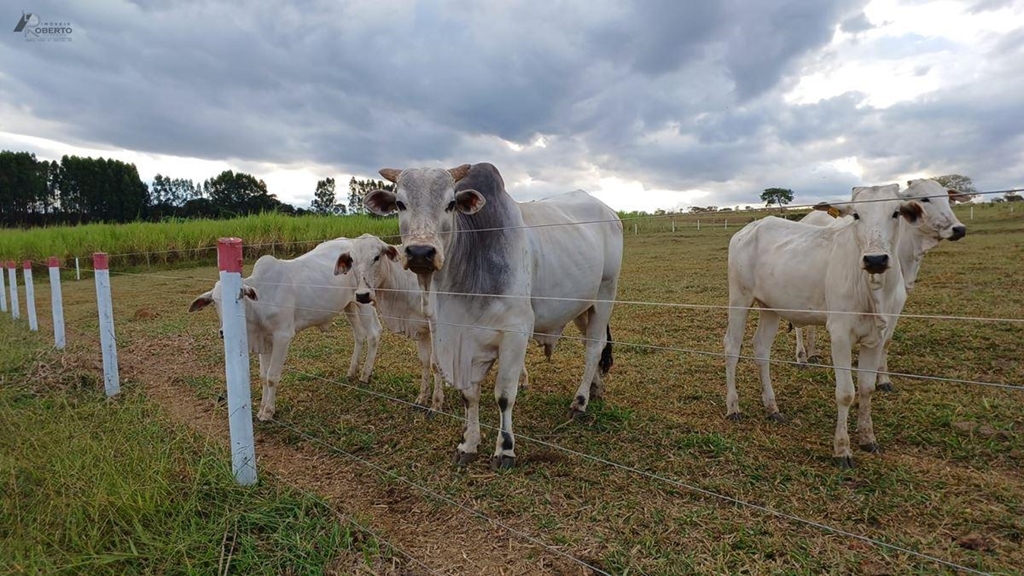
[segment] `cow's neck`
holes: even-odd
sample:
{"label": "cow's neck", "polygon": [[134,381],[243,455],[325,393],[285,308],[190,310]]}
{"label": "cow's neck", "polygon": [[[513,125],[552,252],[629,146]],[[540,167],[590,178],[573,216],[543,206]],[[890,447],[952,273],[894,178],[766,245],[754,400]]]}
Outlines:
{"label": "cow's neck", "polygon": [[904,279],[905,287],[908,292],[912,290],[915,284],[925,253],[936,246],[939,242],[932,231],[924,229],[923,225],[916,228],[904,223],[901,226],[901,235],[898,248],[900,263]]}
{"label": "cow's neck", "polygon": [[387,260],[381,268],[381,273],[377,297],[377,304],[381,318],[389,331],[396,333],[403,333],[407,332],[409,321],[421,307],[421,293],[416,275],[406,272],[398,263]]}
{"label": "cow's neck", "polygon": [[445,260],[442,270],[435,272],[432,287],[439,293],[449,292],[479,295],[504,294],[517,271],[514,265],[515,251],[523,246],[525,241],[522,216],[513,200],[503,190],[497,194],[489,195],[484,209],[474,215],[456,214],[453,232],[442,239]]}

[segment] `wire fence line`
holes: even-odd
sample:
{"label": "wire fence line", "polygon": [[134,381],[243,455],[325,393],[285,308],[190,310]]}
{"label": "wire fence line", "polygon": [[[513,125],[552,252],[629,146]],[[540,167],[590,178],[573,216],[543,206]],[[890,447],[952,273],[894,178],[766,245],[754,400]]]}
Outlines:
{"label": "wire fence line", "polygon": [[[828,314],[864,316],[865,315],[932,320],[1024,324],[1024,318],[948,315],[873,312],[869,313],[853,311],[779,308],[753,305],[749,306],[740,306],[713,304],[701,304],[632,300],[522,295],[440,291],[431,290],[432,294],[453,296],[573,302],[586,302],[594,304],[608,303],[616,306],[627,305],[660,307],[682,309],[736,310],[758,311],[763,310],[779,312]],[[215,282],[217,278],[204,278],[192,276],[172,276],[159,273],[141,272],[134,273],[110,270],[111,275],[157,278],[171,280],[187,280],[199,282]],[[272,286],[286,286],[310,288],[339,289],[338,285],[291,282],[269,282],[260,280],[258,284]],[[374,291],[421,294],[421,290],[414,289],[375,288]],[[67,271],[74,268],[61,267]],[[94,270],[83,270],[84,274]]]}
{"label": "wire fence line", "polygon": [[309,434],[291,424],[274,418],[272,422],[300,436],[309,441],[320,445],[332,451],[372,469],[378,473],[388,477],[402,482],[431,497],[444,502],[491,524],[495,525],[520,538],[574,563],[590,570],[596,574],[611,576],[611,574],[593,565],[541,540],[498,519],[488,516],[482,512],[458,502],[451,498],[419,484],[392,470],[385,468],[345,450],[320,438]]}
{"label": "wire fence line", "polygon": [[[517,440],[523,440],[571,455],[683,489],[705,497],[752,509],[793,523],[800,524],[835,534],[856,539],[875,546],[907,554],[914,557],[948,567],[974,574],[987,574],[981,571],[904,547],[791,514],[768,506],[752,503],[661,474],[644,470],[529,436],[516,432],[515,436]],[[292,373],[334,384],[396,403],[415,408],[422,408],[415,403],[346,382],[325,377],[295,369],[289,369]],[[453,413],[431,409],[430,413],[442,415],[458,421],[467,422],[466,418]],[[481,427],[497,432],[501,432],[500,428],[481,421],[478,422]],[[330,444],[318,439],[321,444],[333,448]]]}
{"label": "wire fence line", "polygon": [[[699,219],[708,216],[728,218],[726,214],[737,215],[748,215],[747,211],[724,213],[693,214],[673,213],[629,216],[572,222],[537,224],[526,224],[519,226],[497,227],[470,230],[466,229],[454,230],[447,232],[438,232],[439,236],[467,233],[492,232],[505,230],[541,228],[635,221],[689,218]],[[110,258],[195,252],[217,249],[217,245],[171,250],[117,253],[107,254]],[[279,242],[270,242],[249,244],[245,248],[285,246],[303,244],[318,244],[334,238],[328,238],[321,240],[303,240]],[[1011,188],[1007,189],[976,192],[971,196],[1002,195],[1008,193],[1024,192],[1024,188]],[[835,204],[850,205],[891,201],[887,198],[855,200],[834,200]],[[789,205],[785,209],[793,210],[812,209],[822,203]],[[948,197],[947,193],[914,198],[914,200]],[[69,256],[65,258],[89,259],[92,254],[79,256]],[[400,238],[400,234],[388,234],[380,238]],[[760,209],[754,214],[749,216],[752,220],[761,215]]]}

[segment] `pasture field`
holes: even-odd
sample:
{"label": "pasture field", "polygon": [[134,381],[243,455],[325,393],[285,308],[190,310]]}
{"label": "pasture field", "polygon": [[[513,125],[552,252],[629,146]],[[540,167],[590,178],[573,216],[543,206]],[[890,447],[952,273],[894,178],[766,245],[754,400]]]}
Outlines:
{"label": "pasture field", "polygon": [[[276,422],[256,422],[257,452],[263,480],[280,478],[293,488],[318,494],[333,506],[362,519],[387,539],[439,572],[453,574],[579,574],[591,571],[452,504],[452,500],[593,566],[615,574],[774,573],[797,574],[955,574],[950,567],[692,490],[691,486],[986,572],[1021,573],[1024,559],[1024,391],[893,376],[895,393],[875,392],[872,411],[882,454],[858,454],[855,470],[838,470],[831,457],[836,413],[831,371],[773,364],[777,400],[787,422],[779,425],[764,417],[754,363],[742,360],[737,374],[744,419],[736,424],[725,419],[723,360],[721,354],[726,311],[620,303],[612,320],[616,357],[604,400],[590,404],[591,417],[570,422],[567,410],[582,369],[582,347],[572,327],[548,363],[539,348],[529,350],[530,386],[516,402],[517,468],[494,474],[483,457],[462,473],[449,464],[463,424],[445,413],[430,417],[388,397],[413,401],[419,372],[414,344],[398,336],[385,335],[373,380],[366,386],[343,381],[352,344],[349,330],[340,320],[328,334],[306,331],[294,340],[278,397]],[[215,501],[223,514],[251,511],[246,490],[226,488],[227,473],[210,463],[209,477],[199,477],[201,458],[219,457],[227,465],[222,348],[213,311],[187,314],[188,303],[217,278],[212,266],[121,276],[111,269],[124,398],[102,401],[94,288],[90,281],[64,283],[71,349],[62,356],[37,352],[43,337],[22,345],[26,363],[60,373],[94,370],[88,383],[37,398],[23,391],[5,402],[3,422],[15,428],[44,402],[70,404],[81,427],[116,435],[120,445],[153,426],[151,418],[117,418],[125,410],[167,415],[169,435],[149,439],[168,453],[160,457],[192,468],[188,482],[216,484]],[[928,255],[905,313],[1020,318],[1024,305],[1024,228],[1019,214],[977,208],[974,221],[958,208],[969,234],[959,243],[944,242]],[[721,305],[727,300],[726,265],[728,239],[739,227],[645,231],[627,233],[619,300]],[[889,367],[895,372],[1024,385],[1024,324],[903,318],[892,344]],[[772,358],[793,360],[794,338],[781,329]],[[14,518],[14,528],[47,520],[40,506]],[[167,512],[182,521],[215,522],[185,508]],[[95,547],[107,554],[127,553],[127,543],[109,541]],[[482,424],[495,426],[498,409],[483,401]],[[447,389],[445,412],[461,415],[461,401]],[[45,541],[24,554],[28,559],[54,553]],[[167,481],[158,475],[136,480],[144,491]],[[396,556],[402,574],[427,572]],[[493,447],[494,428],[485,428],[481,452]],[[751,315],[743,352],[749,353],[756,313]],[[39,429],[31,438],[63,433],[54,427]],[[56,453],[41,451],[35,457],[44,467]],[[2,316],[2,333],[11,340],[10,316]],[[39,290],[39,310],[48,310],[47,290]],[[258,373],[253,371],[253,402],[259,403]],[[16,368],[13,380],[37,378]],[[604,463],[639,469],[660,479]],[[827,337],[818,344],[828,358]]]}
{"label": "pasture field", "polygon": [[74,257],[87,258],[94,252],[106,252],[112,256],[111,266],[153,265],[216,260],[215,246],[218,238],[232,235],[244,238],[255,254],[282,252],[286,254],[305,252],[324,239],[342,236],[357,236],[363,233],[371,233],[382,237],[397,234],[397,221],[358,215],[340,217],[308,216],[295,217],[274,213],[264,213],[227,220],[211,220],[203,219],[154,223],[142,222],[123,224],[91,224],[79,226],[58,226],[26,229],[0,229],[0,260],[31,260],[45,262],[47,257],[56,256],[73,264]]}

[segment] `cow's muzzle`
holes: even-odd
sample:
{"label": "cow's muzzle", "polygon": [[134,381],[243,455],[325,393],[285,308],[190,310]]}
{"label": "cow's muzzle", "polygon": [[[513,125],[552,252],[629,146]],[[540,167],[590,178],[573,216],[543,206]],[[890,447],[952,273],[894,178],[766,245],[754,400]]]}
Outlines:
{"label": "cow's muzzle", "polygon": [[435,247],[428,245],[410,245],[405,248],[405,262],[408,269],[418,274],[424,274],[431,273],[439,269],[439,265],[437,251]]}
{"label": "cow's muzzle", "polygon": [[369,304],[372,300],[368,292],[364,292],[360,293],[356,293],[355,296],[356,301],[361,304]]}
{"label": "cow's muzzle", "polygon": [[863,269],[871,274],[880,274],[885,272],[889,267],[889,263],[890,259],[888,254],[870,254],[863,256]]}
{"label": "cow's muzzle", "polygon": [[949,239],[952,241],[957,241],[965,237],[967,232],[966,227],[962,225],[958,226],[954,226],[952,229],[952,233]]}

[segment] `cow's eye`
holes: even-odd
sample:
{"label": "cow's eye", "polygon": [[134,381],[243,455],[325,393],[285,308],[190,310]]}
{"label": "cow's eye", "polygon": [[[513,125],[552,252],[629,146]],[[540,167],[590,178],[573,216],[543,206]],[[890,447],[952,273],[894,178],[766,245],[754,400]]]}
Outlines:
{"label": "cow's eye", "polygon": [[377,255],[374,259],[373,261],[375,262],[379,261],[380,257],[380,255]]}
{"label": "cow's eye", "polygon": [[859,220],[860,219],[859,214],[855,213],[852,215],[855,220]]}
{"label": "cow's eye", "polygon": [[894,219],[899,218],[900,214],[900,212],[899,211],[895,211],[892,216]]}
{"label": "cow's eye", "polygon": [[399,211],[403,211],[407,208],[406,207],[404,203],[400,201],[396,201],[396,206]]}
{"label": "cow's eye", "polygon": [[929,197],[924,197],[919,200],[922,202],[927,203],[931,201]]}
{"label": "cow's eye", "polygon": [[456,201],[452,200],[448,205],[446,208],[446,212],[450,212],[454,210],[456,206]]}

